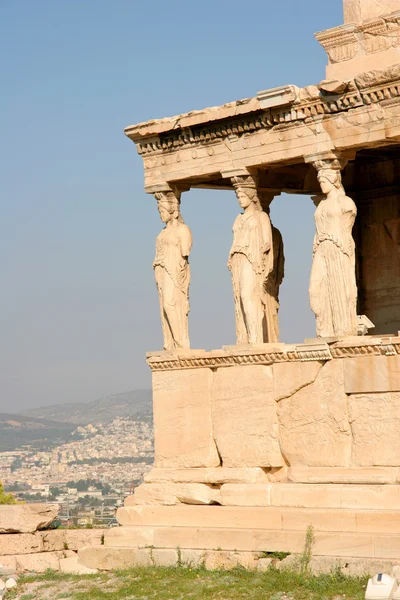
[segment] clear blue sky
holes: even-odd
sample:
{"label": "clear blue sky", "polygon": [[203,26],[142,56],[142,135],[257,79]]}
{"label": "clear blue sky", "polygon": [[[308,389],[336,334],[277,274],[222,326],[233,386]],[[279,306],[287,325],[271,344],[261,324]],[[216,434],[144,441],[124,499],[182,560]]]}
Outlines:
{"label": "clear blue sky", "polygon": [[[161,227],[154,198],[143,193],[143,166],[133,143],[122,134],[125,126],[142,121],[180,113],[255,95],[260,90],[291,83],[302,86],[323,80],[326,57],[312,33],[343,23],[341,1],[198,0],[0,0],[0,136],[0,250],[1,272],[0,313],[0,410],[15,411],[46,404],[90,400],[106,395],[150,386],[150,373],[145,362],[145,352],[158,349],[162,346],[157,297],[152,269],[155,239]],[[234,318],[230,276],[226,266],[231,239],[231,227],[239,209],[233,193],[196,190],[184,195],[182,213],[193,234],[190,334],[193,348],[217,348],[235,341]],[[300,341],[315,334],[314,319],[308,308],[308,283],[314,227],[312,200],[298,196],[281,196],[272,204],[272,219],[282,232],[286,246],[286,278],[281,290],[281,328],[283,341]]]}

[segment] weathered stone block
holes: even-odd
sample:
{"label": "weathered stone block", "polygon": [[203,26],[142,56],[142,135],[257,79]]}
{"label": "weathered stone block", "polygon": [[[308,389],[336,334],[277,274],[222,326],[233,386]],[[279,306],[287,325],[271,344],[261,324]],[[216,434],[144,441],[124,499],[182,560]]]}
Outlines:
{"label": "weathered stone block", "polygon": [[61,529],[59,530],[53,530],[40,532],[35,534],[42,539],[43,543],[43,550],[47,552],[60,551],[65,549],[66,541],[66,530]]}
{"label": "weathered stone block", "polygon": [[349,396],[350,415],[353,434],[353,458],[354,464],[361,466],[400,466],[400,438],[399,434],[400,422],[400,392],[386,392],[388,393],[358,394]]}
{"label": "weathered stone block", "polygon": [[146,484],[137,487],[133,496],[129,496],[125,501],[125,506],[136,505],[174,505],[179,503],[201,505],[215,504],[220,502],[220,494],[218,489],[215,489],[208,485],[199,483],[189,484],[167,484],[163,483],[157,484]]}
{"label": "weathered stone block", "polygon": [[256,568],[257,570],[261,572],[265,572],[269,570],[271,568],[272,562],[272,558],[261,558],[257,561]]}
{"label": "weathered stone block", "polygon": [[398,559],[400,555],[400,536],[393,536],[389,535],[381,536],[376,535],[378,536],[374,536],[373,542],[374,548],[373,547],[374,554],[370,554],[369,556],[373,556],[381,558],[394,559]]}
{"label": "weathered stone block", "polygon": [[59,569],[61,573],[74,574],[83,574],[81,575],[90,574],[94,574],[99,571],[96,569],[91,569],[82,565],[78,564],[78,554],[76,556],[60,559],[59,564]]}
{"label": "weathered stone block", "polygon": [[211,369],[206,368],[153,372],[153,396],[154,418],[155,452],[155,467],[168,468],[215,467],[221,464],[213,437],[213,430],[211,416],[211,387],[213,374]]}
{"label": "weathered stone block", "polygon": [[274,397],[277,402],[291,396],[302,389],[314,383],[322,367],[322,363],[318,361],[311,361],[309,362],[294,362],[274,363],[273,368],[274,392]]}
{"label": "weathered stone block", "polygon": [[292,396],[281,400],[278,404],[278,409],[281,449],[288,463],[292,466],[346,466],[350,465],[352,441],[347,405],[347,397],[344,391],[343,365],[341,360],[333,360],[324,365],[313,383],[301,389]]}
{"label": "weathered stone block", "polygon": [[[0,556],[7,555],[27,554],[43,552],[44,548],[41,536],[36,534],[24,533],[26,534],[2,534],[0,537]],[[2,562],[1,558],[0,562]]]}
{"label": "weathered stone block", "polygon": [[[83,565],[89,568],[110,571],[108,570],[130,568],[139,565],[138,561],[143,559],[144,554],[149,557],[149,551],[150,550],[137,550],[129,548],[109,548],[105,546],[88,546],[80,549],[78,553],[79,564]],[[150,566],[151,562],[149,558],[148,562],[145,566]]]}
{"label": "weathered stone block", "polygon": [[282,529],[288,531],[302,531],[306,532],[308,526],[311,525],[315,531],[338,532],[357,532],[356,519],[356,512],[348,510],[320,509],[296,509],[282,508]]}
{"label": "weathered stone block", "polygon": [[270,506],[271,504],[270,494],[274,484],[225,484],[221,487],[220,494],[220,503],[224,506]]}
{"label": "weathered stone block", "polygon": [[1,556],[0,559],[0,569],[3,573],[4,571],[5,570],[11,570],[12,572],[16,572],[17,568],[16,557],[7,555],[8,556]]}
{"label": "weathered stone block", "polygon": [[59,506],[55,504],[43,504],[4,505],[0,506],[0,533],[33,533],[38,530],[48,527],[57,517],[59,510]]}
{"label": "weathered stone block", "polygon": [[358,467],[306,467],[296,466],[288,468],[288,481],[294,483],[308,483],[312,484],[323,483],[364,484],[394,484],[398,481],[399,467],[366,467],[362,468]]}
{"label": "weathered stone block", "polygon": [[205,563],[205,559],[206,555],[205,551],[201,550],[191,549],[181,549],[181,559],[182,565],[191,568],[197,568],[202,567]]}
{"label": "weathered stone block", "polygon": [[116,527],[106,531],[104,535],[104,545],[108,547],[135,547],[152,546],[154,543],[154,529],[146,527]]}
{"label": "weathered stone block", "polygon": [[344,373],[345,393],[350,394],[379,393],[400,392],[400,355],[390,356],[376,356],[372,355],[347,359],[344,360]]}
{"label": "weathered stone block", "polygon": [[368,533],[377,533],[400,534],[400,511],[389,511],[379,510],[377,511],[361,511],[356,514],[357,531],[361,533],[365,532]]}
{"label": "weathered stone block", "polygon": [[224,467],[278,467],[283,465],[279,444],[278,422],[276,412],[276,405],[273,395],[273,380],[272,367],[266,366],[249,365],[236,367],[218,369],[214,376],[212,391],[212,415],[215,439]]}
{"label": "weathered stone block", "polygon": [[153,549],[151,552],[151,558],[154,565],[162,567],[175,567],[178,562],[178,553],[176,549]]}
{"label": "weathered stone block", "polygon": [[341,499],[342,485],[326,485],[322,484],[309,485],[305,484],[301,485],[287,483],[289,484],[274,484],[271,490],[271,505],[276,506],[281,506],[303,508],[311,508],[315,507],[328,508],[340,508],[341,504]]}
{"label": "weathered stone block", "polygon": [[82,547],[91,545],[93,546],[102,544],[102,539],[105,532],[110,530],[98,529],[84,529],[78,530],[66,529],[65,532],[65,541],[67,546],[69,550],[77,551]]}
{"label": "weathered stone block", "polygon": [[215,528],[202,528],[198,530],[198,548],[205,549],[214,549],[231,550],[252,551],[252,543],[253,529],[236,529],[227,527],[222,529],[217,527]]}
{"label": "weathered stone block", "polygon": [[198,548],[198,528],[194,527],[163,527],[154,529],[154,546],[162,548],[194,548],[194,549]]}
{"label": "weathered stone block", "polygon": [[326,484],[275,484],[271,490],[271,506],[306,508],[327,508],[387,510],[396,509],[400,506],[400,485],[358,485]]}
{"label": "weathered stone block", "polygon": [[60,559],[67,557],[66,553],[60,552],[41,552],[43,553],[15,555],[18,572],[31,572],[42,573],[49,569],[56,571],[59,571],[60,567]]}
{"label": "weathered stone block", "polygon": [[122,508],[118,509],[117,514],[118,520],[122,526],[182,527],[214,527],[261,528],[270,529],[281,528],[281,510],[273,507],[239,507],[217,506],[190,506],[181,505],[172,507],[164,506],[142,506]]}
{"label": "weathered stone block", "polygon": [[314,555],[330,556],[334,555],[341,556],[366,557],[374,557],[374,536],[366,534],[328,533],[323,533],[317,532],[315,535],[315,542],[312,551]]}
{"label": "weathered stone block", "polygon": [[267,472],[261,468],[256,467],[250,468],[236,468],[219,467],[215,468],[177,469],[154,468],[144,476],[145,483],[197,483],[214,484],[235,483],[239,484],[244,483],[252,484],[268,482],[269,480]]}

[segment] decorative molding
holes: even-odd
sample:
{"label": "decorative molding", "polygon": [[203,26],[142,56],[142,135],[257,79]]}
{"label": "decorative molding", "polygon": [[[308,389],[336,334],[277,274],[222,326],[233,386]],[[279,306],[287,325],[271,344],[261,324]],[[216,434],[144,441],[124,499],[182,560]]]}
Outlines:
{"label": "decorative molding", "polygon": [[[295,101],[287,106],[257,111],[224,120],[206,123],[163,133],[156,137],[152,136],[150,141],[145,137],[139,140],[132,133],[127,136],[134,140],[139,154],[145,156],[172,152],[185,147],[196,148],[210,145],[233,136],[250,135],[258,131],[292,127],[306,120],[347,111],[364,105],[360,94],[356,88],[341,94],[331,94],[325,95],[319,92],[300,101]],[[400,96],[400,89],[397,95]]]}
{"label": "decorative molding", "polygon": [[355,25],[351,24],[334,28],[315,34],[315,38],[323,47],[327,53],[331,63],[341,62],[350,60],[354,58],[360,49],[360,44],[356,34],[358,30]]}
{"label": "decorative molding", "polygon": [[345,62],[351,60],[356,57],[385,51],[391,47],[398,47],[400,43],[400,27],[399,20],[392,17],[383,18],[385,17],[356,24],[350,24],[337,27],[317,33],[315,36],[317,40],[323,47],[327,53],[331,64]]}
{"label": "decorative molding", "polygon": [[334,359],[352,358],[366,356],[388,356],[400,354],[400,337],[384,338],[385,339],[373,338],[367,341],[364,337],[361,342],[353,341],[341,341],[330,343],[304,344],[295,346],[282,344],[278,349],[275,345],[265,344],[265,351],[258,346],[253,350],[248,348],[242,349],[238,346],[230,346],[231,350],[224,350],[208,352],[202,351],[192,351],[180,354],[175,354],[164,352],[147,354],[147,363],[153,371],[162,371],[191,369],[198,368],[213,368],[253,365],[271,365],[275,363],[291,362],[328,361]]}
{"label": "decorative molding", "polygon": [[400,69],[389,69],[387,80],[380,76],[375,83],[373,76],[365,80],[361,77],[356,78],[355,85],[350,85],[346,92],[338,94],[332,94],[320,92],[316,93],[300,94],[301,98],[286,106],[256,111],[222,120],[205,123],[193,127],[181,128],[148,138],[137,139],[134,134],[128,134],[135,142],[139,154],[144,156],[169,154],[185,147],[197,148],[212,145],[233,136],[251,135],[259,131],[266,131],[284,129],[297,126],[302,122],[332,115],[345,114],[352,109],[375,104],[386,105],[400,100]]}
{"label": "decorative molding", "polygon": [[301,362],[320,361],[325,361],[332,360],[332,355],[329,346],[326,342],[321,344],[307,345],[296,346],[296,360]]}

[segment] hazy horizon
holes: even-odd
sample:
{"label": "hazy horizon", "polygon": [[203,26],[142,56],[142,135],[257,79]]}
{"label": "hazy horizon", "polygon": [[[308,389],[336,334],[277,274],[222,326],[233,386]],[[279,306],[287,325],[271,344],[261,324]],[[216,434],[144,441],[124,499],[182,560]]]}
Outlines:
{"label": "hazy horizon", "polygon": [[[314,32],[342,24],[342,0],[324,4],[319,1],[268,3],[258,0],[246,3],[246,24],[243,28],[243,5],[235,0],[228,3],[205,0],[200,5],[182,0],[135,2],[124,0],[51,1],[5,0],[0,5],[0,59],[3,87],[0,102],[2,131],[0,193],[4,205],[0,225],[0,252],[3,278],[0,302],[0,412],[12,412],[61,403],[87,402],[132,390],[150,389],[151,379],[144,354],[162,348],[158,301],[152,266],[156,237],[162,227],[153,197],[143,193],[143,163],[132,142],[125,137],[122,129],[131,124],[172,115],[257,95],[257,91],[286,84],[309,85],[324,80],[327,57],[313,36]],[[232,235],[232,223],[240,210],[233,191],[192,190],[182,196],[182,213],[193,234],[189,323],[192,348],[214,349],[236,341],[230,274],[226,266]],[[272,221],[281,231],[285,245],[286,275],[281,291],[280,325],[282,342],[296,342],[315,335],[315,321],[308,304],[308,285],[314,230],[314,205],[309,197],[281,195],[274,200],[271,210]]]}

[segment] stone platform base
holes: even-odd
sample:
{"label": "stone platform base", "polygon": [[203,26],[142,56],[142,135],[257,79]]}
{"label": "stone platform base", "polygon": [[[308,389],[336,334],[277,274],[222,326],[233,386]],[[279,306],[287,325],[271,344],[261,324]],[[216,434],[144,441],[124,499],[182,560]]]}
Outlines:
{"label": "stone platform base", "polygon": [[[93,568],[121,568],[125,566],[155,564],[165,565],[184,563],[204,564],[208,568],[239,564],[248,568],[261,568],[257,559],[278,552],[300,555],[305,548],[307,530],[311,525],[313,532],[312,557],[341,558],[346,565],[350,559],[400,562],[400,485],[393,484],[379,485],[259,483],[255,484],[224,484],[219,489],[202,484],[168,484],[168,488],[159,489],[160,484],[144,484],[135,495],[127,498],[124,507],[118,510],[117,517],[122,527],[106,531],[103,548],[82,549],[79,554],[81,564]],[[205,505],[208,501],[215,502],[217,498],[226,505]],[[149,505],[135,505],[139,498]],[[204,502],[196,505],[183,502]],[[209,490],[209,497],[201,486]],[[173,505],[162,505],[166,501]]]}
{"label": "stone platform base", "polygon": [[[292,570],[296,571],[300,569],[302,564],[302,554],[290,554],[286,558],[268,557],[263,553],[217,550],[140,548],[136,549],[121,547],[114,547],[85,547],[79,553],[79,562],[89,566],[93,569],[107,571],[126,568],[159,566],[168,567],[204,568],[210,570],[227,570],[240,567],[250,570],[266,571],[270,568]],[[371,576],[380,572],[390,573],[393,577],[399,577],[400,573],[399,559],[371,559],[337,556],[312,557],[307,566],[310,573],[317,574],[341,573],[350,576]]]}

